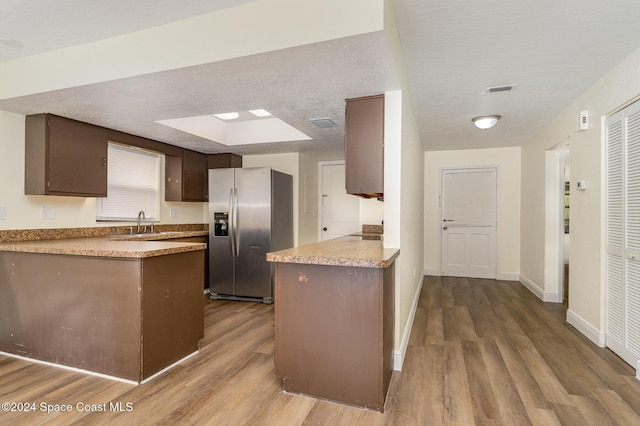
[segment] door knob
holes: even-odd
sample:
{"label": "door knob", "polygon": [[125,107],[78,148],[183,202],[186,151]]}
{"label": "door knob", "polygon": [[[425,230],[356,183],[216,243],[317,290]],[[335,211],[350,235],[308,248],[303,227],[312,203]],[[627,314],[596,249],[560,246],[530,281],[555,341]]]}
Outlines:
{"label": "door knob", "polygon": [[327,231],[327,227],[323,227],[323,231]]}

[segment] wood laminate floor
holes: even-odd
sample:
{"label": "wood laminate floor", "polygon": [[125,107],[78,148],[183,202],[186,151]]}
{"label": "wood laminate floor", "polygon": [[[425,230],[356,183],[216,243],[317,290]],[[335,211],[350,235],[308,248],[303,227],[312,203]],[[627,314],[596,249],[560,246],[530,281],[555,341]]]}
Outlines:
{"label": "wood laminate floor", "polygon": [[[640,383],[634,377],[635,371],[608,350],[596,347],[565,322],[565,310],[561,304],[542,303],[519,283],[489,280],[425,277],[403,370],[394,374],[385,414],[377,413],[297,395],[285,394],[274,374],[274,306],[240,302],[207,301],[205,305],[205,336],[198,354],[148,383],[137,386],[0,356],[0,402],[35,404],[35,412],[0,412],[0,425],[70,424],[149,425],[167,424],[238,425],[473,425],[640,425]],[[48,405],[59,410],[67,404],[72,411],[43,412]],[[121,411],[109,411],[110,403],[121,403]],[[88,409],[106,407],[106,412],[80,411],[83,406]]]}

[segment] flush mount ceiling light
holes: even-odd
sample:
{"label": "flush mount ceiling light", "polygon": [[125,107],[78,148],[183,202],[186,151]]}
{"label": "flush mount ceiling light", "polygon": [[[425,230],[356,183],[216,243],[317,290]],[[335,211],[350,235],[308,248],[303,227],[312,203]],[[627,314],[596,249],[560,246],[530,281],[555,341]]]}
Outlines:
{"label": "flush mount ceiling light", "polygon": [[236,119],[239,117],[239,113],[237,112],[230,112],[228,113],[212,114],[216,117],[222,120],[231,120]]}
{"label": "flush mount ceiling light", "polygon": [[265,117],[273,115],[267,111],[263,109],[257,109],[255,110],[249,110],[250,113],[257,117]]}
{"label": "flush mount ceiling light", "polygon": [[502,116],[496,115],[491,115],[489,116],[482,116],[473,118],[472,121],[477,128],[481,129],[488,129],[494,126],[501,117]]}

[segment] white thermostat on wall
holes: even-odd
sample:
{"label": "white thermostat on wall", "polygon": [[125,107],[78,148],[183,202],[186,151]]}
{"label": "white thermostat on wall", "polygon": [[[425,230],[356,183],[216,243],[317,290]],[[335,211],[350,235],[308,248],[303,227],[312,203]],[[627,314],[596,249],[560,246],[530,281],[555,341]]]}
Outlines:
{"label": "white thermostat on wall", "polygon": [[582,111],[578,114],[577,131],[581,131],[588,130],[588,125],[589,127],[588,120],[588,112],[589,111],[586,110]]}
{"label": "white thermostat on wall", "polygon": [[583,180],[576,182],[576,186],[578,190],[586,190],[588,186],[588,185],[587,181]]}

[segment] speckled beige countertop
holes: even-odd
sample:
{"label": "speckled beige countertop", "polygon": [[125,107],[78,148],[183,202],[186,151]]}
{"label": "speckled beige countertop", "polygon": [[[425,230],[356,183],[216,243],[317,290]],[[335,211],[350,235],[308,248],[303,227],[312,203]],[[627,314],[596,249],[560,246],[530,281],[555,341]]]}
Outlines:
{"label": "speckled beige countertop", "polygon": [[205,250],[207,245],[203,243],[171,242],[169,239],[208,235],[207,231],[187,231],[185,232],[165,232],[154,234],[128,235],[120,235],[59,239],[9,242],[0,243],[0,251],[86,256],[124,258],[145,258],[192,251]]}
{"label": "speckled beige countertop", "polygon": [[380,239],[366,239],[361,236],[353,235],[279,251],[267,253],[267,261],[272,262],[343,266],[378,268],[385,268],[391,265],[399,254],[400,250],[392,248],[384,248]]}

